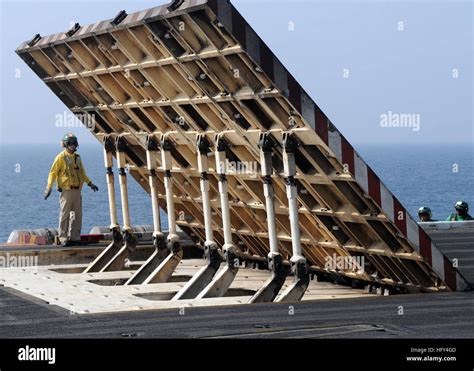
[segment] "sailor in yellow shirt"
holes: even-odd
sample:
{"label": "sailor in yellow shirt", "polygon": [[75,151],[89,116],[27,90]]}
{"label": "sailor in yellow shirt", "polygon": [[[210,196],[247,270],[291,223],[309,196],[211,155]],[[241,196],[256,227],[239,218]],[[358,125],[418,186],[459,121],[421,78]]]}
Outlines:
{"label": "sailor in yellow shirt", "polygon": [[78,147],[78,141],[76,136],[71,133],[67,133],[62,140],[62,146],[66,149],[57,155],[51,168],[48,179],[47,187],[44,193],[45,201],[50,195],[54,184],[56,181],[58,190],[61,194],[60,201],[59,238],[63,246],[81,245],[80,236],[82,221],[82,203],[81,190],[84,182],[95,192],[98,191],[98,187],[91,182],[86,173],[80,157],[76,152]]}

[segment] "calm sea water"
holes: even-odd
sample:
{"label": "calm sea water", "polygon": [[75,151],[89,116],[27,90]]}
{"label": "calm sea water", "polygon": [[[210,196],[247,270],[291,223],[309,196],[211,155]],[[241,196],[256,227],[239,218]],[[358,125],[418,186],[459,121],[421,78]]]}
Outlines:
{"label": "calm sea water", "polygon": [[[422,204],[432,208],[435,219],[444,219],[453,209],[454,204],[459,198],[471,203],[474,212],[474,148],[469,145],[440,145],[426,146],[374,145],[356,145],[357,150],[381,178],[391,191],[397,196],[412,215],[416,215],[417,210]],[[6,241],[10,232],[15,229],[31,229],[45,227],[58,227],[59,195],[55,190],[46,202],[42,196],[53,159],[61,150],[58,146],[38,145],[5,145],[0,147],[0,242]],[[103,164],[102,149],[99,144],[81,145],[79,150],[89,176],[100,189],[99,193],[94,193],[85,185],[83,192],[83,233],[88,231],[95,225],[109,226],[108,202]],[[152,224],[152,215],[149,197],[130,176],[129,181],[129,198],[132,224]],[[166,219],[162,217],[163,224],[166,229]],[[118,196],[118,182],[116,180],[116,191]],[[119,208],[119,220],[121,216]]]}

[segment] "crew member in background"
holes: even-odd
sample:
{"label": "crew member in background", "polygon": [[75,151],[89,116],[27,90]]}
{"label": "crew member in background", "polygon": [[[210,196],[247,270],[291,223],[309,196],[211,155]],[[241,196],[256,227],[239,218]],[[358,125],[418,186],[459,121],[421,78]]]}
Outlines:
{"label": "crew member in background", "polygon": [[418,211],[418,215],[420,220],[420,222],[432,222],[436,221],[432,219],[432,212],[430,208],[425,206],[421,207],[420,207]]}
{"label": "crew member in background", "polygon": [[87,176],[79,154],[76,153],[78,146],[78,141],[76,136],[71,133],[67,133],[63,138],[61,143],[65,150],[56,156],[48,177],[47,187],[44,193],[45,201],[50,195],[54,184],[56,181],[58,190],[61,194],[60,201],[59,239],[63,246],[81,245],[80,236],[82,221],[82,201],[81,190],[84,182],[95,192],[98,192],[98,187],[92,183]]}
{"label": "crew member in background", "polygon": [[469,208],[468,203],[464,201],[457,201],[454,207],[455,207],[456,212],[450,214],[446,220],[447,221],[460,221],[473,220],[473,218],[468,214]]}

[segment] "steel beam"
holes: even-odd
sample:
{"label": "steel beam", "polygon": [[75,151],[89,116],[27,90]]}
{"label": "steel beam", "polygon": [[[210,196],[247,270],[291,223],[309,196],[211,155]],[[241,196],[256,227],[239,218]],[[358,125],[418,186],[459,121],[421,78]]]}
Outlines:
{"label": "steel beam", "polygon": [[152,205],[153,221],[154,228],[153,237],[153,243],[155,250],[147,260],[124,285],[142,284],[169,254],[169,252],[164,235],[161,229],[161,222],[157,188],[157,175],[156,171],[158,151],[158,143],[154,137],[151,135],[147,137],[147,149],[146,154],[147,162],[147,166],[149,174],[149,182]]}
{"label": "steel beam", "polygon": [[272,161],[273,150],[275,143],[269,133],[261,133],[259,140],[259,145],[261,152],[261,168],[265,200],[265,208],[267,215],[267,220],[270,250],[267,258],[269,268],[272,272],[272,277],[268,279],[266,283],[255,293],[249,301],[249,303],[266,302],[271,302],[275,300],[287,277],[288,271],[283,264],[283,258],[278,249],[278,244],[276,226],[274,199],[274,190],[271,176],[273,172]]}
{"label": "steel beam", "polygon": [[286,177],[286,190],[288,201],[289,214],[292,242],[292,256],[290,260],[291,268],[293,274],[295,278],[294,282],[281,294],[276,301],[283,302],[299,301],[303,296],[309,284],[309,275],[307,262],[302,253],[298,215],[297,196],[297,189],[294,177],[296,174],[295,150],[299,147],[299,143],[290,131],[283,133],[283,158],[284,170]]}
{"label": "steel beam", "polygon": [[113,163],[113,153],[115,149],[112,137],[110,136],[105,136],[103,143],[104,147],[103,151],[106,170],[106,175],[108,195],[109,209],[110,218],[111,222],[110,227],[112,234],[113,240],[91,264],[85,269],[83,273],[100,272],[105,266],[119,251],[123,243],[123,239],[121,233],[117,220],[117,215],[115,191],[114,186]]}
{"label": "steel beam", "polygon": [[219,190],[221,205],[222,218],[224,238],[224,244],[223,249],[225,261],[227,262],[226,266],[216,274],[212,281],[200,292],[197,298],[223,297],[232,283],[239,269],[239,254],[240,250],[233,244],[231,228],[229,200],[228,199],[228,187],[226,175],[227,171],[226,151],[228,144],[224,138],[222,133],[216,136],[216,149],[215,153],[216,169],[219,179]]}
{"label": "steel beam", "polygon": [[198,135],[197,139],[198,159],[198,167],[201,174],[200,184],[202,199],[204,218],[205,234],[206,240],[204,244],[205,257],[207,261],[206,266],[202,267],[171,300],[190,299],[194,298],[201,293],[212,280],[224,259],[223,254],[214,240],[212,226],[212,215],[209,192],[209,186],[208,173],[209,169],[208,162],[208,154],[211,150],[210,149],[211,144],[205,135]]}
{"label": "steel beam", "polygon": [[173,195],[173,183],[171,171],[172,167],[172,158],[171,151],[173,147],[173,144],[166,134],[162,136],[161,143],[162,166],[164,171],[164,178],[167,208],[167,212],[169,231],[167,239],[167,246],[169,253],[153,271],[146,278],[142,283],[143,284],[167,282],[175,270],[177,266],[183,257],[183,253],[179,239],[179,236],[176,231],[176,219]]}
{"label": "steel beam", "polygon": [[123,222],[122,235],[124,243],[118,252],[114,256],[100,271],[102,272],[123,270],[132,250],[134,249],[137,243],[137,238],[133,235],[130,220],[128,197],[127,178],[125,168],[125,152],[127,149],[127,143],[122,135],[116,138],[116,147],[117,165],[119,169],[119,181],[121,197],[122,214]]}

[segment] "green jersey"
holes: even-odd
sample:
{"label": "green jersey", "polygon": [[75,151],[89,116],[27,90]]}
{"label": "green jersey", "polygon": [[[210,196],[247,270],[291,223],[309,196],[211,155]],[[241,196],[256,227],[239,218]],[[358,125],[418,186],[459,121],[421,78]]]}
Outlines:
{"label": "green jersey", "polygon": [[451,213],[446,220],[447,221],[460,221],[473,220],[473,218],[468,214],[467,214],[463,216],[456,213]]}

